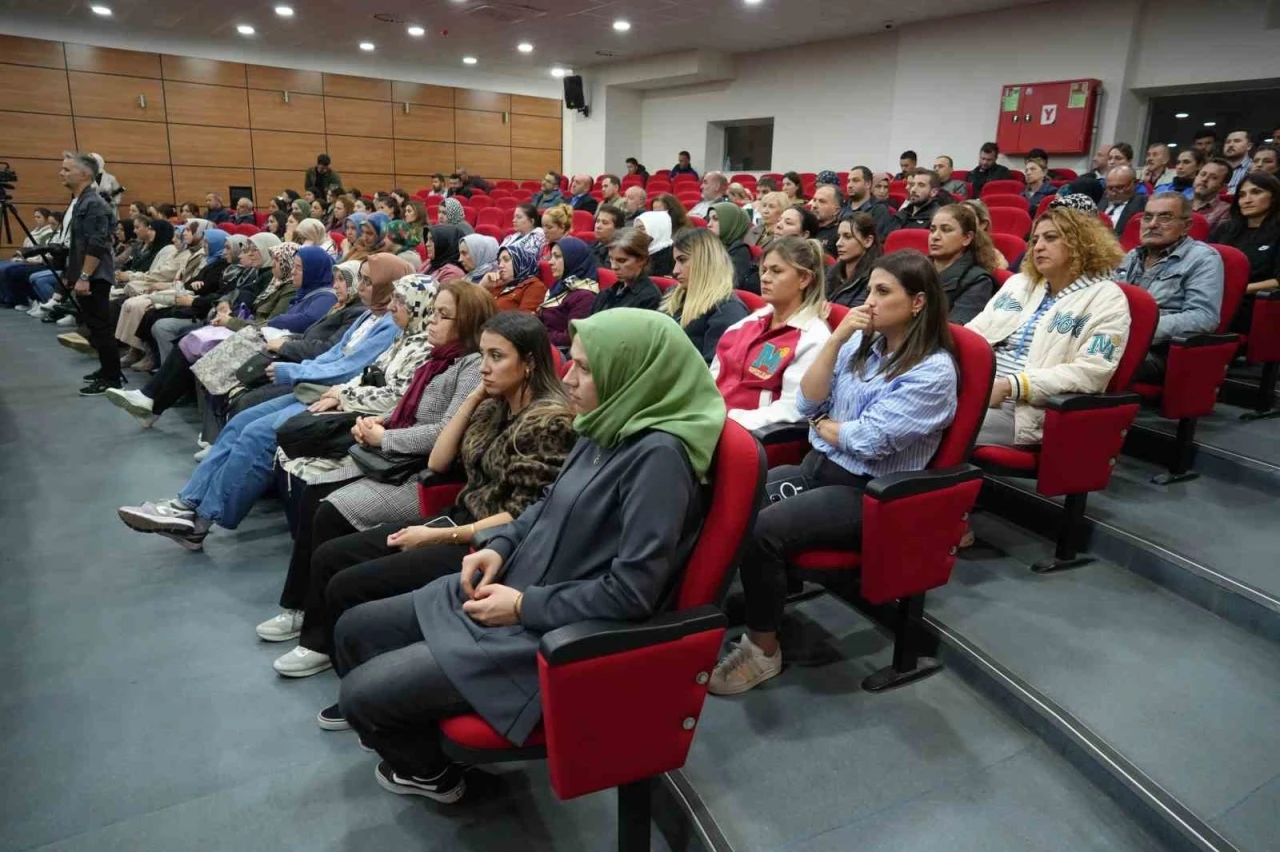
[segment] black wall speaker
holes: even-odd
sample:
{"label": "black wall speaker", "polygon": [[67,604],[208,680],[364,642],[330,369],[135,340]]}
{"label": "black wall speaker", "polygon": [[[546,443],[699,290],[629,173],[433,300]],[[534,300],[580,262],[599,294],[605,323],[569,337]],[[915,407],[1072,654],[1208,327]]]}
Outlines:
{"label": "black wall speaker", "polygon": [[563,78],[564,90],[564,101],[567,108],[573,110],[581,110],[586,106],[585,102],[582,78],[579,74]]}

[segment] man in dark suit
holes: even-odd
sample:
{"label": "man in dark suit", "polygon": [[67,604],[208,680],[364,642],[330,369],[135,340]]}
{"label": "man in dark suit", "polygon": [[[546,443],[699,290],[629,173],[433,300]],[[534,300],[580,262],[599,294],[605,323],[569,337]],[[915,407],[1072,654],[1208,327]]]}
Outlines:
{"label": "man in dark suit", "polygon": [[589,194],[593,185],[593,179],[587,174],[577,174],[571,179],[569,197],[565,200],[573,209],[586,211],[594,215],[598,207],[598,201]]}
{"label": "man in dark suit", "polygon": [[99,357],[100,369],[84,378],[88,383],[80,391],[81,396],[100,396],[110,388],[121,388],[124,384],[109,303],[110,292],[115,276],[111,229],[112,210],[97,190],[97,163],[88,153],[65,152],[58,175],[72,196],[71,208],[66,215],[70,234],[65,280],[73,287],[83,322],[89,328],[89,339]]}
{"label": "man in dark suit", "polygon": [[1145,207],[1148,196],[1136,192],[1136,173],[1131,166],[1117,166],[1107,173],[1105,188],[1105,201],[1100,209],[1111,219],[1116,236],[1120,237],[1124,232],[1125,226],[1135,213],[1140,213]]}

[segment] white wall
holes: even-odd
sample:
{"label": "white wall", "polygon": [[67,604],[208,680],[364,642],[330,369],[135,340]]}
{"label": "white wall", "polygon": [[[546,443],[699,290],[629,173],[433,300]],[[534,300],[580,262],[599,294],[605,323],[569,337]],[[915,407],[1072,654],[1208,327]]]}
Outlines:
{"label": "white wall", "polygon": [[1130,85],[1137,89],[1147,89],[1249,80],[1273,80],[1280,77],[1280,29],[1265,29],[1266,3],[1255,0],[1221,0],[1211,3],[1168,0],[1162,3],[1149,3],[1143,11],[1139,46]]}

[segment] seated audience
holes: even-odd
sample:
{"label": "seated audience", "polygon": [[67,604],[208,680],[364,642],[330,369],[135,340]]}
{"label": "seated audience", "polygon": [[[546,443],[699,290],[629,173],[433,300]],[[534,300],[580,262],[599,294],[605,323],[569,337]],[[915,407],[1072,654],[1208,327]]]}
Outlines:
{"label": "seated audience", "polygon": [[889,204],[891,200],[890,197],[890,190],[892,178],[891,174],[887,172],[875,172],[872,181],[871,195],[874,200],[882,204]]}
{"label": "seated audience", "polygon": [[1216,131],[1207,128],[1196,132],[1193,138],[1193,146],[1205,156],[1206,160],[1211,159],[1218,155],[1218,137]]}
{"label": "seated audience", "polygon": [[688,218],[688,214],[683,205],[675,196],[669,193],[664,193],[655,197],[649,206],[651,211],[660,212],[665,212],[671,217],[672,233],[677,233],[683,229],[692,226]]}
{"label": "seated audience", "polygon": [[1254,148],[1252,159],[1252,170],[1264,172],[1276,177],[1280,171],[1280,147],[1274,143],[1263,143]]}
{"label": "seated audience", "polygon": [[1225,160],[1216,157],[1207,161],[1198,171],[1193,182],[1191,198],[1192,210],[1205,218],[1211,230],[1228,219],[1232,206],[1231,202],[1222,199],[1221,194],[1224,190],[1231,173],[1231,167]]}
{"label": "seated audience", "polygon": [[1189,148],[1180,152],[1176,159],[1173,171],[1173,178],[1166,188],[1174,191],[1181,192],[1186,198],[1191,199],[1194,193],[1194,181],[1199,171],[1208,160],[1198,149]]}
{"label": "seated audience", "polygon": [[857,307],[866,301],[870,292],[870,272],[883,253],[883,248],[878,233],[876,220],[869,212],[846,214],[839,224],[836,255],[837,262],[829,267],[826,274],[827,301],[850,308]]}
{"label": "seated audience", "polygon": [[288,238],[288,214],[278,210],[268,213],[268,217],[264,226],[268,232],[275,236],[279,239],[284,240]]}
{"label": "seated audience", "polygon": [[808,200],[804,192],[803,182],[798,172],[792,171],[784,173],[782,184],[781,191],[789,197],[791,204],[802,203]]}
{"label": "seated audience", "polygon": [[780,192],[780,187],[776,178],[771,175],[762,175],[757,180],[756,191],[757,197],[761,197],[765,194],[771,192]]}
{"label": "seated audience", "polygon": [[1028,157],[1024,162],[1024,172],[1026,179],[1025,188],[1021,194],[1027,199],[1030,216],[1036,215],[1039,205],[1044,198],[1055,196],[1058,190],[1049,180],[1047,161]]}
{"label": "seated audience", "polygon": [[491,193],[494,189],[493,185],[480,176],[476,175],[470,175],[466,167],[459,167],[458,173],[463,185],[469,189],[487,194]]}
{"label": "seated audience", "polygon": [[[724,410],[692,345],[670,320],[651,311],[611,312],[574,322],[573,364],[564,380],[580,438],[545,497],[486,541],[486,548],[461,559],[462,579],[445,575],[413,593],[357,606],[343,615],[334,632],[335,667],[342,679],[338,704],[320,714],[325,727],[351,727],[382,759],[376,774],[385,790],[455,803],[466,793],[462,769],[441,751],[436,722],[447,716],[473,711],[513,744],[522,745],[542,719],[539,701],[531,701],[526,685],[536,683],[538,643],[545,632],[585,620],[638,621],[658,613],[695,542],[704,516],[699,483],[706,479],[724,421]],[[593,534],[566,536],[559,534],[570,523]]]}
{"label": "seated audience", "polygon": [[641,213],[646,212],[647,202],[647,194],[643,188],[633,185],[626,190],[623,197],[623,208],[625,215],[625,225],[630,227]]}
{"label": "seated audience", "polygon": [[991,271],[998,268],[994,247],[987,233],[983,231],[972,209],[962,204],[954,204],[944,207],[935,214],[931,223],[928,245],[929,256],[939,276],[949,308],[949,320],[958,324],[964,324],[979,314],[995,292],[995,283]]}
{"label": "seated audience", "polygon": [[462,237],[459,246],[459,264],[465,273],[465,279],[472,283],[479,284],[485,275],[497,268],[497,258],[500,247],[498,241],[491,237],[479,234],[473,234]]}
{"label": "seated audience", "polygon": [[309,217],[323,224],[327,216],[327,209],[325,204],[319,198],[310,202],[309,209]]}
{"label": "seated audience", "polygon": [[627,228],[617,232],[609,246],[611,270],[617,277],[617,282],[611,287],[601,290],[593,301],[592,315],[608,310],[623,307],[656,310],[661,302],[661,292],[647,274],[650,258],[649,247],[653,240],[647,233],[635,228]]}
{"label": "seated audience", "polygon": [[798,204],[793,204],[782,211],[774,230],[774,237],[797,236],[808,239],[817,231],[818,227],[816,216],[805,206]]}
{"label": "seated audience", "polygon": [[471,188],[465,185],[459,173],[455,172],[450,174],[446,180],[446,185],[444,196],[448,198],[461,196],[470,198],[472,194]]}
{"label": "seated audience", "polygon": [[[564,203],[565,199],[560,189],[560,175],[553,170],[544,175],[541,181],[541,190],[532,196],[531,201],[536,210],[554,206]],[[532,220],[536,216],[530,216]]]}
{"label": "seated audience", "polygon": [[665,277],[670,276],[674,263],[672,255],[672,227],[669,215],[662,211],[649,211],[637,217],[634,228],[650,236],[649,251],[650,255],[648,273]]}
{"label": "seated audience", "polygon": [[[453,226],[440,225],[431,229],[426,242],[427,260],[423,271],[430,275],[438,284],[465,277],[465,272],[460,264],[460,248],[462,238],[468,234]],[[406,253],[403,258],[416,268],[422,264],[417,252]]]}
{"label": "seated audience", "polygon": [[231,221],[232,217],[230,211],[225,207],[221,196],[215,192],[206,193],[206,211],[203,218],[215,224],[227,223]]}
{"label": "seated audience", "polygon": [[919,167],[918,158],[918,154],[913,150],[907,150],[902,153],[899,158],[900,171],[895,177],[896,180],[905,180],[908,173],[913,169]]}
{"label": "seated audience", "polygon": [[644,165],[639,163],[637,159],[633,157],[629,157],[625,162],[626,170],[628,175],[639,175],[646,184],[649,177],[649,173]]}
{"label": "seated audience", "polygon": [[[980,227],[989,237],[992,232],[992,225],[990,212],[985,202],[978,199],[970,199],[961,203],[973,211],[977,219]],[[996,261],[996,268],[1004,270],[1010,268],[1010,261],[997,249],[993,245],[993,250]]]}
{"label": "seated audience", "polygon": [[1217,226],[1211,235],[1210,242],[1232,246],[1243,252],[1249,260],[1250,273],[1246,296],[1232,323],[1232,330],[1247,335],[1250,331],[1255,293],[1280,288],[1280,179],[1265,172],[1254,171],[1240,182],[1227,219]]}
{"label": "seated audience", "polygon": [[1118,238],[1122,235],[1129,220],[1144,209],[1148,195],[1138,193],[1135,173],[1131,167],[1122,165],[1113,168],[1108,172],[1105,187],[1105,201],[1099,208],[1112,221],[1114,234]]}
{"label": "seated audience", "polygon": [[782,466],[769,472],[769,483],[803,480],[803,489],[762,509],[747,540],[740,564],[748,631],[716,666],[707,689],[714,695],[740,694],[781,673],[782,659],[778,636],[787,595],[787,556],[806,547],[858,548],[861,543],[862,497],[868,483],[878,477],[927,467],[957,409],[957,372],[943,294],[937,274],[927,260],[917,252],[899,252],[880,258],[871,272],[871,292],[865,304],[850,311],[837,329],[821,345],[796,388],[799,413],[809,419],[811,450],[800,466]]}
{"label": "seated audience", "polygon": [[677,233],[674,244],[675,267],[673,273],[679,285],[667,291],[659,308],[678,323],[709,365],[714,357],[719,340],[727,329],[747,316],[750,312],[734,292],[735,271],[729,256],[717,235],[712,230],[688,228]]}
{"label": "seated audience", "polygon": [[719,341],[710,371],[727,404],[730,417],[750,430],[778,423],[795,423],[803,420],[796,403],[799,382],[831,333],[826,320],[825,273],[823,250],[817,241],[785,236],[772,243],[760,262],[761,296],[767,305],[727,329]]}
{"label": "seated audience", "polygon": [[876,230],[881,240],[887,235],[892,221],[892,215],[887,205],[888,183],[884,184],[885,193],[883,201],[873,195],[872,190],[875,179],[873,172],[865,166],[854,166],[849,172],[846,181],[846,202],[844,216],[864,212],[870,214],[876,222]]}
{"label": "seated audience", "polygon": [[1012,174],[1008,168],[998,163],[999,149],[995,143],[988,142],[981,145],[978,164],[967,174],[967,182],[972,188],[972,197],[979,198],[983,187],[988,181],[1012,179]]}
{"label": "seated audience", "polygon": [[1157,191],[1171,184],[1174,178],[1172,150],[1164,143],[1155,143],[1148,146],[1141,177],[1142,182]]}
{"label": "seated audience", "polygon": [[[512,210],[512,224],[515,232],[506,236],[501,243],[502,248],[513,245],[524,247],[539,257],[543,254],[547,239],[546,233],[540,225],[542,219],[533,203],[521,203]],[[563,206],[560,201],[555,207]]]}
{"label": "seated audience", "polygon": [[594,182],[591,176],[586,174],[578,174],[573,176],[570,183],[570,195],[562,202],[574,210],[582,210],[594,214],[598,206],[597,200],[590,195]]}
{"label": "seated audience", "polygon": [[759,294],[760,288],[758,268],[744,239],[749,227],[749,220],[746,214],[734,204],[727,202],[714,204],[709,214],[707,229],[716,235],[728,254],[734,270],[733,288]]}
{"label": "seated audience", "polygon": [[844,200],[839,188],[828,183],[816,186],[810,206],[818,222],[818,230],[811,236],[822,244],[826,255],[835,257],[839,218],[844,205]]}
{"label": "seated audience", "polygon": [[751,226],[743,238],[743,242],[749,246],[759,246],[764,249],[774,237],[774,229],[783,210],[789,206],[790,202],[786,195],[780,192],[770,192],[761,195],[755,206],[759,217],[759,222]]}
{"label": "seated audience", "polygon": [[537,257],[525,247],[508,246],[499,249],[497,268],[486,275],[480,283],[493,297],[499,311],[514,310],[534,313],[542,303],[548,290],[539,276],[539,265]]}
{"label": "seated audience", "polygon": [[1152,196],[1141,215],[1141,245],[1128,253],[1117,270],[1116,280],[1141,287],[1150,293],[1160,307],[1160,317],[1149,349],[1136,378],[1141,382],[1163,383],[1169,343],[1172,338],[1197,333],[1213,333],[1219,325],[1223,294],[1223,264],[1217,252],[1207,244],[1190,239],[1191,205],[1184,195],[1175,191],[1163,191]]}
{"label": "seated audience", "polygon": [[951,198],[961,201],[968,197],[968,182],[953,178],[954,166],[954,159],[948,155],[940,155],[934,159],[933,171],[939,176],[940,191],[947,193]]}
{"label": "seated audience", "polygon": [[1233,194],[1237,192],[1240,182],[1245,179],[1253,168],[1250,153],[1253,144],[1250,132],[1246,130],[1238,129],[1229,132],[1224,141],[1222,155],[1232,169],[1227,188]]}
{"label": "seated audience", "polygon": [[555,281],[536,310],[552,345],[567,351],[570,344],[569,325],[571,321],[589,316],[599,289],[597,279],[597,262],[590,246],[576,237],[562,237],[552,248],[550,264]]}
{"label": "seated audience", "polygon": [[753,204],[754,197],[749,189],[739,183],[730,183],[728,190],[728,194],[731,202],[740,208],[748,215],[749,222],[754,221],[755,215]]}
{"label": "seated audience", "polygon": [[[429,217],[424,203],[416,199],[411,199],[404,204],[404,222],[409,226],[414,246],[425,241],[426,235],[430,228]],[[335,219],[336,213],[337,202],[335,202]]]}
{"label": "seated audience", "polygon": [[[414,235],[411,224],[398,219],[388,223],[381,250],[399,257],[404,260],[416,269],[422,264],[422,259],[418,253],[417,246],[422,242]],[[429,234],[428,239],[434,240],[434,234]],[[456,243],[454,247],[455,261],[457,248]],[[459,276],[463,270],[457,268],[455,264]]]}
{"label": "seated audience", "polygon": [[570,234],[573,229],[573,210],[566,202],[544,210],[541,217],[542,230],[545,238],[542,247],[536,255],[537,259],[543,259],[549,256],[550,246],[559,239]]}
{"label": "seated audience", "polygon": [[617,205],[622,202],[622,197],[620,193],[620,179],[615,175],[611,174],[607,174],[600,177],[601,195],[600,204],[604,205],[608,204]]}
{"label": "seated audience", "polygon": [[362,260],[371,254],[375,247],[369,240],[364,225],[368,217],[367,213],[353,212],[346,217],[344,224],[344,252],[338,263]]}
{"label": "seated audience", "polygon": [[939,190],[938,177],[932,170],[917,168],[909,172],[906,180],[907,200],[894,216],[890,224],[890,232],[900,229],[928,229],[934,214],[943,206],[937,197]]}
{"label": "seated audience", "polygon": [[598,208],[595,218],[594,232],[595,240],[592,249],[598,266],[608,267],[609,263],[608,251],[610,242],[617,231],[625,226],[625,214],[622,209],[609,205],[602,205]]}
{"label": "seated audience", "polygon": [[709,171],[703,177],[701,183],[701,201],[688,211],[689,216],[705,220],[713,204],[729,201],[727,191],[729,182],[726,176],[718,171]]}
{"label": "seated audience", "polygon": [[437,218],[440,225],[448,225],[458,229],[462,235],[474,233],[472,226],[466,221],[465,210],[460,201],[452,197],[444,200],[440,205]]}
{"label": "seated audience", "polygon": [[690,175],[697,179],[698,173],[692,166],[689,152],[681,150],[678,155],[678,162],[668,173],[669,180],[674,181],[677,176],[682,175]]}

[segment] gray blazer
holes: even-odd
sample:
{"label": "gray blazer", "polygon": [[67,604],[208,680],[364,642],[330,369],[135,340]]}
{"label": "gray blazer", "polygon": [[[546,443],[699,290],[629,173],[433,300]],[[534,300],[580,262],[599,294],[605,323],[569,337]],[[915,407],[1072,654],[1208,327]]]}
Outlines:
{"label": "gray blazer", "polygon": [[661,610],[696,540],[703,516],[701,493],[682,444],[668,433],[653,431],[632,437],[610,451],[582,436],[544,497],[487,541],[505,560],[501,582],[524,593],[521,624],[497,628],[480,626],[461,610],[462,598],[457,574],[443,577],[412,593],[424,639],[451,683],[490,725],[516,744],[522,744],[542,719],[536,658],[542,633],[590,619],[641,621]]}
{"label": "gray blazer", "polygon": [[112,212],[110,206],[101,196],[94,185],[90,185],[81,194],[72,215],[68,257],[66,265],[65,283],[73,288],[81,272],[87,255],[99,258],[99,263],[90,281],[103,281],[113,285],[115,280],[114,257],[112,246]]}

